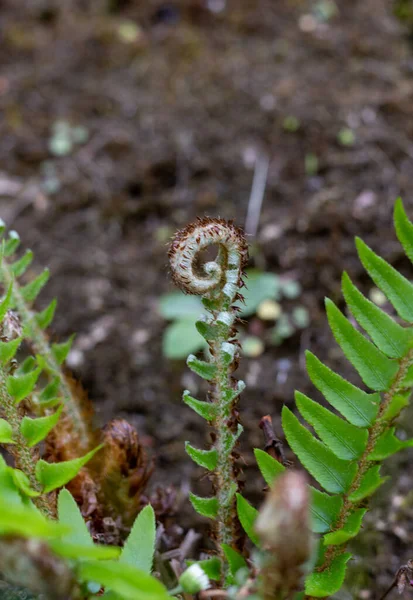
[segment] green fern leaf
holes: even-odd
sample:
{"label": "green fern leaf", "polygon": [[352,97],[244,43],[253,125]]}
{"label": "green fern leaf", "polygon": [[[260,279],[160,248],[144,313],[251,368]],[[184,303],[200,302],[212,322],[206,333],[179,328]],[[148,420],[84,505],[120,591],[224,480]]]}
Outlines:
{"label": "green fern leaf", "polygon": [[32,281],[20,288],[20,293],[25,302],[29,303],[34,302],[38,295],[49,279],[50,273],[48,269],[46,269]]}
{"label": "green fern leaf", "polygon": [[24,375],[10,376],[7,378],[6,383],[7,389],[9,393],[13,398],[16,404],[28,396],[32,392],[35,385],[42,369],[39,366],[38,368]]}
{"label": "green fern leaf", "polygon": [[409,281],[388,263],[372,251],[360,238],[356,238],[356,243],[360,259],[363,265],[376,285],[381,289],[393,305],[399,316],[409,323],[413,323],[413,305],[409,300],[413,295],[413,284]]}
{"label": "green fern leaf", "polygon": [[201,401],[192,397],[189,391],[185,390],[183,393],[183,402],[191,408],[200,416],[206,420],[211,422],[215,419],[216,413],[216,406],[209,402]]}
{"label": "green fern leaf", "polygon": [[209,471],[213,471],[216,469],[218,457],[216,448],[209,450],[203,450],[194,448],[189,442],[185,442],[185,449],[187,453],[192,459],[196,464],[209,470]]}
{"label": "green fern leaf", "polygon": [[380,477],[380,465],[373,465],[364,475],[357,489],[350,494],[349,498],[352,502],[357,503],[371,495],[385,482],[387,478]]}
{"label": "green fern leaf", "polygon": [[343,420],[329,411],[300,392],[296,392],[295,397],[297,406],[303,418],[313,427],[320,438],[331,451],[339,458],[346,460],[352,460],[361,456],[367,444],[368,436],[368,431],[357,427]]}
{"label": "green fern leaf", "polygon": [[229,585],[235,583],[235,577],[237,573],[240,569],[248,569],[247,564],[243,556],[236,551],[230,546],[226,544],[222,544],[222,548],[229,567],[229,572],[227,577],[226,584]]}
{"label": "green fern leaf", "polygon": [[79,508],[71,493],[67,489],[63,489],[59,492],[58,499],[58,519],[60,524],[68,526],[69,532],[63,538],[64,541],[72,544],[93,547],[93,540],[90,534]]}
{"label": "green fern leaf", "polygon": [[358,331],[353,327],[331,300],[326,299],[326,310],[330,326],[337,342],[342,349],[345,355],[359,373],[365,384],[370,388],[376,391],[385,391],[390,387],[391,383],[398,371],[398,364],[394,361],[390,360]]}
{"label": "green fern leaf", "polygon": [[18,260],[10,265],[10,267],[15,277],[17,278],[23,275],[32,262],[33,258],[33,253],[31,250],[27,250],[23,256]]}
{"label": "green fern leaf", "polygon": [[355,475],[357,469],[356,464],[337,458],[334,453],[330,450],[321,442],[315,439],[311,433],[303,426],[288,408],[284,406],[282,412],[282,424],[288,443],[303,465],[328,493],[343,493],[347,491]]}
{"label": "green fern leaf", "polygon": [[40,496],[40,492],[32,488],[28,477],[23,471],[14,468],[10,468],[10,472],[11,472],[14,483],[19,490],[24,494],[30,498],[32,498]]}
{"label": "green fern leaf", "polygon": [[405,212],[402,200],[398,198],[395,203],[394,216],[394,222],[397,236],[411,262],[413,262],[413,223],[408,218]]}
{"label": "green fern leaf", "polygon": [[12,300],[13,284],[11,283],[8,288],[7,292],[5,296],[0,304],[0,323],[2,322],[7,312],[12,306]]}
{"label": "green fern leaf", "polygon": [[21,343],[22,338],[18,338],[7,342],[0,342],[0,363],[4,365],[8,363],[15,355]]}
{"label": "green fern leaf", "polygon": [[140,569],[146,573],[150,574],[152,570],[153,560],[155,551],[156,533],[156,521],[154,511],[151,505],[147,505],[138,515],[135,521],[123,548],[119,561],[123,563],[129,564]]}
{"label": "green fern leaf", "polygon": [[260,471],[265,481],[268,486],[272,486],[275,480],[279,475],[285,471],[285,467],[278,461],[267,453],[260,449],[254,449],[254,454]]}
{"label": "green fern leaf", "polygon": [[392,427],[384,432],[378,439],[371,453],[369,454],[368,459],[374,461],[381,461],[387,458],[395,453],[399,451],[403,448],[411,446],[412,442],[410,440],[407,442],[399,440],[394,434],[395,428],[396,427]]}
{"label": "green fern leaf", "polygon": [[60,343],[56,343],[51,346],[53,354],[58,364],[60,365],[64,363],[70,351],[75,336],[73,333],[66,342]]}
{"label": "green fern leaf", "polygon": [[234,388],[225,390],[223,393],[223,398],[225,402],[225,403],[231,405],[233,402],[244,390],[246,386],[243,380],[238,380],[236,383]]}
{"label": "green fern leaf", "polygon": [[47,307],[42,311],[36,314],[35,315],[35,319],[38,325],[41,329],[45,329],[49,326],[53,319],[57,305],[57,300],[53,299]]}
{"label": "green fern leaf", "polygon": [[13,431],[12,427],[9,422],[2,418],[0,418],[0,443],[3,444],[11,444],[15,443],[13,440]]}
{"label": "green fern leaf", "polygon": [[241,524],[245,532],[250,539],[256,546],[260,545],[259,539],[254,529],[254,524],[258,515],[258,511],[253,507],[250,504],[241,494],[237,493],[236,495],[237,511],[238,517]]}
{"label": "green fern leaf", "polygon": [[19,235],[16,231],[12,230],[8,233],[8,238],[6,242],[5,240],[3,253],[6,257],[10,256],[15,253],[18,248],[20,244],[20,239]]}
{"label": "green fern leaf", "polygon": [[314,533],[325,533],[331,530],[337,520],[338,516],[343,504],[343,499],[339,496],[331,496],[310,486],[311,496],[310,512],[311,516],[311,528]]}
{"label": "green fern leaf", "polygon": [[58,463],[49,463],[41,459],[36,463],[35,473],[37,481],[44,486],[43,493],[48,493],[53,490],[62,487],[76,476],[80,470],[103,446],[100,445],[82,457]]}
{"label": "green fern leaf", "polygon": [[209,498],[203,498],[196,495],[190,492],[189,498],[192,505],[196,512],[202,516],[213,519],[215,519],[217,515],[218,509],[218,502],[217,498],[213,497]]}
{"label": "green fern leaf", "polygon": [[325,598],[334,594],[340,589],[343,583],[345,575],[347,563],[351,557],[351,553],[344,553],[335,558],[328,569],[320,572],[315,571],[311,575],[307,577],[305,585],[305,593],[309,596],[317,598]]}
{"label": "green fern leaf", "polygon": [[64,407],[60,407],[54,414],[42,417],[36,418],[23,417],[20,426],[20,430],[27,442],[29,447],[32,447],[46,438],[49,433],[57,423]]}
{"label": "green fern leaf", "polygon": [[306,364],[308,373],[312,382],[321,393],[325,396],[326,400],[352,424],[359,427],[369,427],[374,421],[377,415],[380,398],[379,394],[368,394],[350,383],[327,367],[311,352],[306,351]]}
{"label": "green fern leaf", "polygon": [[50,401],[56,397],[59,391],[60,385],[60,381],[58,377],[55,377],[50,383],[46,385],[39,395],[39,399],[41,403]]}
{"label": "green fern leaf", "polygon": [[345,543],[349,540],[356,536],[359,532],[362,524],[362,520],[367,510],[362,508],[358,509],[349,516],[346,522],[342,528],[332,532],[324,536],[324,545],[341,545]]}
{"label": "green fern leaf", "polygon": [[200,360],[194,355],[190,354],[187,359],[187,366],[196,374],[205,379],[209,381],[213,379],[216,375],[216,365]]}
{"label": "green fern leaf", "polygon": [[343,273],[342,288],[345,299],[354,317],[368,334],[379,349],[390,358],[400,358],[405,355],[412,345],[413,339],[412,331],[399,325],[387,314],[370,301],[366,299],[352,283],[347,273]]}
{"label": "green fern leaf", "polygon": [[399,415],[402,409],[409,405],[410,394],[410,390],[407,392],[400,393],[394,395],[392,399],[383,416],[383,420],[390,422]]}

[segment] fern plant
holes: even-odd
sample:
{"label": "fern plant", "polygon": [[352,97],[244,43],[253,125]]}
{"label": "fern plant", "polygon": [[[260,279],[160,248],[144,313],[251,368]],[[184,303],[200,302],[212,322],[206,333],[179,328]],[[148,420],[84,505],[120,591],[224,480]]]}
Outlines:
{"label": "fern plant", "polygon": [[[327,367],[311,351],[306,354],[307,371],[313,384],[321,392],[334,411],[328,409],[301,393],[296,391],[296,405],[299,413],[313,431],[304,426],[288,407],[283,407],[282,422],[287,441],[302,464],[323,490],[310,486],[311,506],[311,526],[314,533],[322,534],[317,559],[305,582],[305,598],[326,598],[336,593],[342,585],[351,553],[346,551],[347,544],[360,530],[368,499],[386,480],[380,473],[383,460],[402,449],[413,446],[413,440],[402,441],[395,434],[395,420],[407,405],[413,381],[413,284],[374,252],[361,239],[356,239],[356,245],[361,262],[376,285],[387,297],[403,323],[389,315],[365,297],[352,282],[348,274],[344,273],[342,281],[343,295],[353,318],[367,335],[349,321],[331,300],[326,300],[327,317],[334,336],[350,363],[355,367],[368,391],[355,386]],[[235,353],[232,349],[225,354],[228,342],[234,347],[234,318],[221,317],[222,306],[215,299],[227,286],[240,281],[239,271],[233,272],[227,265],[241,265],[226,246],[225,223],[219,222],[213,236],[203,231],[203,226],[215,228],[212,222],[200,221],[177,235],[171,249],[173,275],[185,292],[206,294],[203,301],[212,316],[197,323],[197,327],[207,340],[211,349],[211,362],[207,364],[189,356],[188,363],[191,369],[212,382],[215,391],[219,385],[218,373],[224,373],[226,383]],[[218,512],[223,496],[219,477],[221,466],[217,467],[217,442],[210,450],[196,450],[187,445],[188,454],[200,465],[213,472],[216,497],[205,500],[192,496],[193,507],[201,514],[220,521]],[[209,404],[192,398],[185,391],[183,400],[216,428],[216,440],[227,434],[227,421],[218,420],[215,415],[220,401],[216,391]],[[408,220],[400,198],[395,205],[394,221],[397,235],[408,257],[413,263],[413,224]],[[194,292],[187,284],[200,274],[193,274],[194,257],[208,243],[219,243],[218,262],[206,264],[202,283]],[[237,512],[243,528],[255,545],[263,547],[254,525],[258,512],[237,492]],[[260,470],[269,486],[286,468],[263,451],[256,449],[255,454]],[[236,540],[227,535],[225,540],[218,536],[218,544],[225,543],[223,549],[236,548]],[[232,497],[237,486],[234,478],[225,488],[226,498]],[[231,287],[231,294],[225,297],[226,311],[236,296],[236,290]],[[284,596],[274,589],[273,596],[262,597],[289,598],[289,591]],[[185,274],[187,279],[179,280],[176,272]],[[218,286],[211,292],[206,283]],[[190,251],[186,244],[189,237]]]}

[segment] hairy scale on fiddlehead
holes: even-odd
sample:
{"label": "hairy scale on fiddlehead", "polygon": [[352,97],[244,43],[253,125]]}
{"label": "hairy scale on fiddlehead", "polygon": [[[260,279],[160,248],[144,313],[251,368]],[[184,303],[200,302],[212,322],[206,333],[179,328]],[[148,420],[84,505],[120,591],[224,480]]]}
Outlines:
{"label": "hairy scale on fiddlehead", "polygon": [[[232,451],[242,430],[235,407],[239,394],[245,387],[243,382],[233,380],[231,374],[237,367],[239,349],[234,325],[237,308],[233,305],[236,300],[243,300],[238,290],[243,286],[242,275],[248,259],[247,243],[243,232],[232,223],[221,219],[202,218],[191,224],[177,233],[170,247],[169,255],[174,282],[186,293],[202,295],[204,305],[210,314],[197,322],[197,329],[209,344],[210,362],[201,361],[191,354],[188,358],[188,365],[194,372],[212,383],[211,402],[202,402],[191,397],[188,391],[184,392],[183,401],[214,426],[213,447],[209,450],[200,450],[186,444],[187,452],[195,462],[211,471],[215,497],[202,499],[191,493],[191,503],[200,514],[215,519],[217,526],[216,534],[218,551],[222,553],[221,544],[235,544],[237,522],[235,504],[235,494],[238,488],[236,468],[233,461]],[[215,261],[207,262],[202,268],[198,263],[198,255],[210,245],[218,245],[218,254]]]}

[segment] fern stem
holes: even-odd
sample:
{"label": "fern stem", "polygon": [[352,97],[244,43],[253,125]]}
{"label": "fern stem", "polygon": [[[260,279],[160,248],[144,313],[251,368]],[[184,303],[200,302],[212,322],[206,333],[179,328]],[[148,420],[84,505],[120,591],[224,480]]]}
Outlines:
{"label": "fern stem", "polygon": [[[238,489],[238,484],[234,469],[232,454],[234,434],[230,422],[231,414],[234,408],[235,400],[229,403],[226,399],[226,395],[233,389],[230,373],[230,368],[225,362],[221,345],[227,341],[226,336],[220,334],[211,344],[211,353],[213,362],[217,368],[217,374],[213,386],[213,400],[217,409],[214,424],[216,435],[214,446],[217,452],[217,464],[214,474],[214,485],[218,502],[217,525],[217,545],[221,553],[222,543],[233,545],[236,515],[235,502],[235,494]],[[214,318],[216,319],[219,313],[215,313]]]}
{"label": "fern stem", "polygon": [[[373,450],[379,437],[391,424],[383,418],[395,395],[400,391],[402,382],[409,368],[413,363],[413,348],[400,361],[398,370],[388,391],[383,394],[383,398],[380,404],[377,417],[373,424],[369,429],[369,434],[366,448],[358,462],[358,468],[352,483],[348,491],[343,498],[343,504],[334,527],[331,531],[337,531],[343,527],[348,516],[360,506],[361,502],[354,502],[350,500],[350,495],[359,488],[362,479],[365,474],[372,465],[374,461],[369,460],[369,456]],[[345,551],[346,544],[339,546],[332,545],[328,547],[325,553],[323,564],[318,567],[316,571],[321,572],[327,570],[330,566],[334,559]],[[306,596],[306,600],[312,600],[312,596]]]}
{"label": "fern stem", "polygon": [[47,337],[43,330],[37,324],[34,311],[29,308],[20,291],[20,287],[5,259],[3,259],[0,270],[3,282],[6,288],[13,282],[13,296],[17,310],[24,328],[25,334],[33,344],[34,352],[42,356],[45,360],[45,365],[49,376],[58,378],[60,390],[63,397],[64,409],[72,423],[78,439],[81,449],[87,449],[89,445],[88,431],[76,398],[72,394],[70,387],[60,365],[55,358],[52,351]]}
{"label": "fern stem", "polygon": [[[38,458],[36,451],[29,447],[20,429],[22,418],[22,410],[14,401],[7,389],[6,382],[7,375],[2,367],[0,369],[0,396],[1,408],[7,421],[12,426],[14,444],[8,446],[9,452],[14,456],[15,462],[15,467],[19,469],[28,477],[31,488],[38,492],[42,491],[35,475],[35,468]],[[42,513],[50,517],[54,517],[54,511],[48,499],[44,494],[33,498],[33,502]]]}
{"label": "fern stem", "polygon": [[[242,387],[233,381],[231,374],[237,367],[239,350],[234,323],[236,319],[236,309],[233,305],[236,300],[242,299],[238,291],[243,284],[242,276],[248,257],[247,244],[243,232],[232,224],[221,219],[203,218],[190,225],[176,234],[169,251],[169,255],[174,282],[186,293],[195,294],[203,296],[203,303],[211,315],[200,324],[200,331],[208,343],[211,356],[210,363],[212,368],[202,375],[203,365],[194,357],[190,357],[195,370],[211,382],[212,386],[211,398],[214,405],[212,423],[214,427],[213,450],[217,460],[211,469],[216,502],[216,542],[218,553],[223,556],[222,544],[235,545],[237,520],[235,501],[238,484],[234,465],[233,450],[242,429],[238,422],[235,406]],[[217,244],[219,249],[216,259],[204,265],[203,270],[199,268],[197,259],[200,252],[209,246]]]}

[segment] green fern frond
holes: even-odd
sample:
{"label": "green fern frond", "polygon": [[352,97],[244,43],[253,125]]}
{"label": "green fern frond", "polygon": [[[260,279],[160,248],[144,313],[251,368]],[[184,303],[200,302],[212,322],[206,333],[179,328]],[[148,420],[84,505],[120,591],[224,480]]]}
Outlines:
{"label": "green fern frond", "polygon": [[[32,306],[38,295],[49,279],[49,272],[46,268],[42,273],[24,285],[17,281],[27,270],[33,259],[33,254],[31,250],[26,251],[21,258],[14,260],[14,255],[20,244],[20,238],[16,232],[10,231],[8,239],[3,240],[0,265],[0,281],[8,291],[0,307],[0,320],[3,318],[8,308],[15,307],[21,322],[25,339],[32,345],[34,353],[44,359],[43,368],[49,377],[50,381],[57,381],[58,384],[55,395],[62,398],[64,410],[70,419],[81,450],[86,451],[90,446],[89,436],[79,404],[70,387],[61,366],[70,350],[73,337],[61,344],[50,345],[45,329],[51,324],[55,313],[57,303],[55,299],[41,312],[37,312]],[[5,227],[2,223],[0,235],[4,233]]]}
{"label": "green fern frond", "polygon": [[[380,474],[381,461],[398,451],[412,445],[411,441],[401,441],[395,433],[394,419],[407,404],[413,380],[410,374],[413,369],[413,284],[373,251],[362,240],[356,239],[360,260],[374,282],[384,293],[405,324],[401,324],[363,296],[345,272],[342,281],[343,294],[349,310],[357,323],[368,334],[369,339],[345,317],[332,301],[326,299],[326,309],[329,323],[336,341],[365,384],[373,393],[364,392],[332,371],[308,351],[306,359],[308,373],[313,383],[323,394],[328,402],[344,419],[297,391],[296,404],[301,416],[313,429],[315,433],[306,428],[286,406],[283,410],[283,427],[288,443],[302,464],[326,492],[312,488],[312,528],[315,533],[324,534],[320,557],[313,572],[306,579],[306,598],[325,598],[337,592],[342,584],[350,554],[345,552],[347,542],[359,533],[366,510],[365,502],[385,480]],[[396,203],[394,217],[396,233],[408,257],[413,260],[413,224],[408,220],[400,198]]]}

